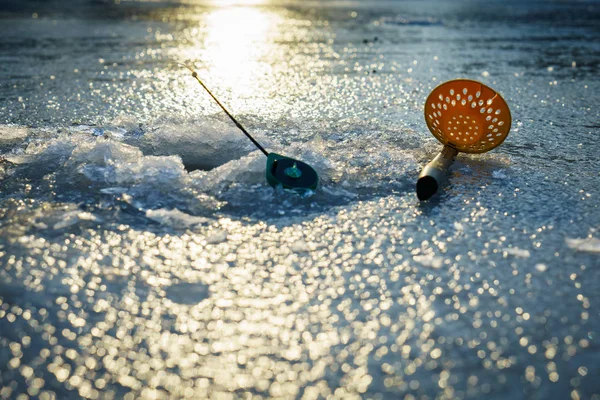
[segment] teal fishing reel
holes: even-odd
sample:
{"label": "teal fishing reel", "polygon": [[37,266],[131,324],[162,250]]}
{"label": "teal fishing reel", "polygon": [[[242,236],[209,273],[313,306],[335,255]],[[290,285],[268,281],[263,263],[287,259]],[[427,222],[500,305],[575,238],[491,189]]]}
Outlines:
{"label": "teal fishing reel", "polygon": [[267,158],[266,169],[266,179],[269,185],[275,188],[280,187],[303,195],[309,191],[315,191],[318,185],[319,179],[317,172],[309,165],[301,161],[282,155],[267,152],[247,131],[220,102],[199,78],[197,72],[185,65],[192,73],[192,75],[207,92],[232,121],[249,139]]}
{"label": "teal fishing reel", "polygon": [[266,174],[267,181],[272,187],[276,187],[280,185],[285,189],[290,189],[296,191],[316,190],[319,180],[318,175],[312,167],[304,162],[274,153],[270,153],[267,157]]}

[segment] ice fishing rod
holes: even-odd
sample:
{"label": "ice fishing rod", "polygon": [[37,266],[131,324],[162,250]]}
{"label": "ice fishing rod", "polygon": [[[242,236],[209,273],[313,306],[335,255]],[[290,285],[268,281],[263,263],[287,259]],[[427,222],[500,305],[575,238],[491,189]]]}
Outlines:
{"label": "ice fishing rod", "polygon": [[190,67],[184,64],[179,64],[184,66],[191,71],[192,75],[230,119],[267,158],[266,171],[266,178],[268,183],[273,187],[281,186],[285,189],[290,189],[297,192],[302,193],[310,190],[313,191],[317,188],[319,179],[315,170],[309,165],[299,160],[271,152],[267,152],[250,134],[241,124],[225,107],[208,88],[199,77],[196,71]]}

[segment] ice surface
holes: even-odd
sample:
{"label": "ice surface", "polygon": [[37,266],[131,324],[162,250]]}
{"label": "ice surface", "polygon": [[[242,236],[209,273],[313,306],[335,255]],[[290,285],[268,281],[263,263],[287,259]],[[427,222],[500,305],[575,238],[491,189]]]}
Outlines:
{"label": "ice surface", "polygon": [[[231,122],[227,123],[213,117],[194,120],[168,120],[156,121],[152,127],[145,133],[139,143],[140,148],[147,154],[162,155],[169,155],[176,154],[180,156],[188,169],[211,169],[248,154],[256,149],[249,141],[239,139],[244,139],[243,135]],[[266,146],[270,143],[261,135],[255,134],[256,138]]]}
{"label": "ice surface", "polygon": [[510,248],[506,248],[502,250],[506,253],[506,254],[516,256],[514,257],[528,258],[532,255],[531,254],[529,250],[521,249],[517,247],[512,247]]}
{"label": "ice surface", "polygon": [[8,125],[0,125],[0,149],[3,149],[13,147],[19,143],[23,141],[23,139],[27,137],[28,133],[28,129],[22,126]]}
{"label": "ice surface", "polygon": [[596,253],[600,253],[600,239],[592,237],[586,238],[567,238],[566,241],[567,245],[571,248],[580,251]]}
{"label": "ice surface", "polygon": [[[190,2],[0,2],[0,264],[0,398],[82,398],[443,399],[600,399],[598,351],[600,186],[598,173],[599,11],[594,2],[329,2],[209,5]],[[503,145],[486,155],[459,155],[439,196],[420,204],[413,187],[420,168],[441,149],[423,122],[422,103],[433,86],[456,77],[479,79],[499,91],[511,107],[514,128]],[[265,157],[234,127],[176,60],[192,63],[215,94],[268,150],[302,159],[318,169],[322,184],[313,195],[302,197],[265,183]]]}
{"label": "ice surface", "polygon": [[158,209],[160,210],[147,210],[146,215],[147,217],[156,221],[162,224],[178,227],[190,227],[195,225],[200,224],[206,223],[210,221],[209,219],[202,217],[193,216],[182,212],[176,209],[170,210]]}
{"label": "ice surface", "polygon": [[76,224],[81,221],[95,221],[98,219],[94,215],[88,212],[73,211],[64,213],[61,217],[61,220],[55,224],[51,227],[56,230],[66,228]]}

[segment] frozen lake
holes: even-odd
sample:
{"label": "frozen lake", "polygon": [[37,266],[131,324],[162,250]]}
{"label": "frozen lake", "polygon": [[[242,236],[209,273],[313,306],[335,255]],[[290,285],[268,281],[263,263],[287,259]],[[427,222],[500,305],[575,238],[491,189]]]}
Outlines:
{"label": "frozen lake", "polygon": [[[596,1],[277,1],[18,1],[0,0],[0,399],[161,399],[165,398],[264,399],[600,399],[600,163],[600,3]],[[442,147],[426,129],[422,105],[437,84],[460,77],[479,80],[504,95],[513,116],[511,133],[502,145],[486,155],[459,155],[441,195],[420,204],[413,189],[420,170]],[[269,150],[303,159],[318,170],[322,183],[315,195],[302,197],[269,187],[264,178],[264,156],[234,127],[178,61],[193,65],[211,90]]]}

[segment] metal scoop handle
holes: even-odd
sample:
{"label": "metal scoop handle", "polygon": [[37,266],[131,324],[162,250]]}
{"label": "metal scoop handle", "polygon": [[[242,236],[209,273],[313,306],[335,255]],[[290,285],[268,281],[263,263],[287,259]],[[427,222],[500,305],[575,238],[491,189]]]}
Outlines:
{"label": "metal scoop handle", "polygon": [[420,200],[426,200],[433,196],[446,178],[448,169],[454,160],[458,152],[455,148],[446,145],[438,155],[430,162],[425,166],[419,176],[416,186],[417,195]]}

